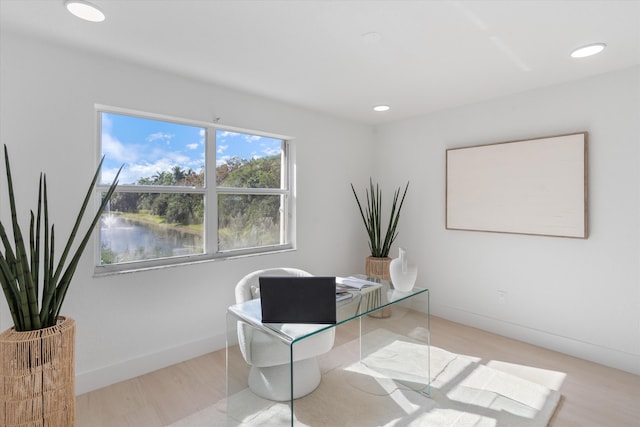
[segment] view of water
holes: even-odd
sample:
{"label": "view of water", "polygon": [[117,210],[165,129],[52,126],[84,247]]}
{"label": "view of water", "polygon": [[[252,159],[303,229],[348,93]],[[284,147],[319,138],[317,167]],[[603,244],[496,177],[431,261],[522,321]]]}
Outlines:
{"label": "view of water", "polygon": [[[151,259],[163,257],[204,253],[203,236],[172,228],[134,221],[115,215],[104,216],[101,222],[101,245],[103,253],[103,263],[133,261]],[[115,259],[109,262],[110,256],[105,256],[105,250],[110,251]]]}

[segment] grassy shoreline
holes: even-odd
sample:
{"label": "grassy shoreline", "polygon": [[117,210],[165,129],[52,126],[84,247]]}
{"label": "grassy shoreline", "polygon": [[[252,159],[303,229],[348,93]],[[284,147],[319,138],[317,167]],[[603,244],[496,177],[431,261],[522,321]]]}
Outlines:
{"label": "grassy shoreline", "polygon": [[203,232],[203,224],[198,224],[187,225],[176,223],[166,223],[163,218],[157,215],[153,215],[144,213],[134,213],[112,212],[109,214],[117,216],[130,221],[150,226],[176,230],[182,232],[191,234],[201,236]]}

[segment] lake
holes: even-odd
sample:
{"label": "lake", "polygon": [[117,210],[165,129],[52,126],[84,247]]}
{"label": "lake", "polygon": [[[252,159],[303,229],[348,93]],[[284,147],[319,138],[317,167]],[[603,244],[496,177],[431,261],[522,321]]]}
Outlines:
{"label": "lake", "polygon": [[118,215],[107,215],[102,218],[100,232],[103,264],[153,259],[165,257],[199,254],[204,253],[204,240],[202,235],[163,225],[150,224],[122,217]]}

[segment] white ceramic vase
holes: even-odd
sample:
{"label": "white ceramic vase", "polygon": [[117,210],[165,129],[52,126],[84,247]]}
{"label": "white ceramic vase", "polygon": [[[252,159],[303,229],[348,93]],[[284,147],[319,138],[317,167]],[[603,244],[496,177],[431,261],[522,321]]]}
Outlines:
{"label": "white ceramic vase", "polygon": [[392,283],[395,289],[402,292],[409,292],[413,287],[417,277],[417,265],[410,263],[405,248],[399,248],[399,256],[391,261],[389,268],[390,275]]}

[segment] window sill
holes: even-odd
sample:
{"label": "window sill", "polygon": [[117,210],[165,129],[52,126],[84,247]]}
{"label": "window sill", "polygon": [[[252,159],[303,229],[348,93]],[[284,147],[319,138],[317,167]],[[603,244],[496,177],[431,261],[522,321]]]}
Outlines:
{"label": "window sill", "polygon": [[125,264],[95,267],[93,277],[99,277],[135,273],[146,271],[170,268],[206,263],[258,256],[262,256],[295,251],[296,249],[290,245],[286,245],[272,250],[256,252],[226,252],[217,254],[214,256],[208,256],[204,255],[195,257],[194,256],[174,259],[169,262],[163,260],[156,265],[153,261],[147,262],[134,262]]}

